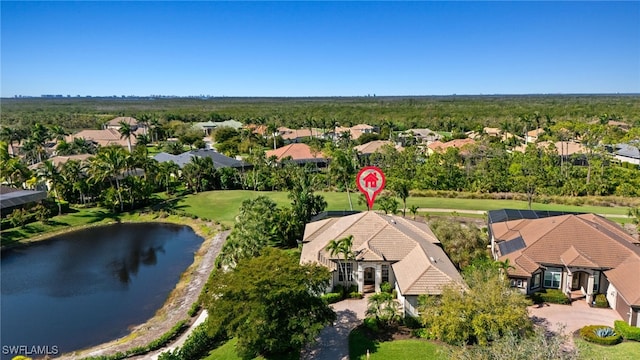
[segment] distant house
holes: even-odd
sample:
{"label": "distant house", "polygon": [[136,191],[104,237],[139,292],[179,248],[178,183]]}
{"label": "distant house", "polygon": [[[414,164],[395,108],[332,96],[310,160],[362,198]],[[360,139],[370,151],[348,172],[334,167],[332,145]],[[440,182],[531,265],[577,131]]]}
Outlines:
{"label": "distant house", "polygon": [[399,151],[401,151],[404,149],[402,146],[398,145],[391,141],[385,140],[376,140],[354,147],[354,148],[359,154],[364,156],[368,156],[374,153],[378,153],[382,151],[385,146],[390,146],[394,148]]}
{"label": "distant house", "polygon": [[539,128],[527,132],[525,140],[526,140],[526,143],[533,143],[537,142],[540,136],[545,133],[545,129]]}
{"label": "distant house", "polygon": [[104,125],[104,129],[119,130],[121,126],[121,122],[127,123],[131,128],[134,131],[140,127],[142,127],[142,124],[139,124],[137,120],[135,118],[131,117],[117,117],[109,121]]}
{"label": "distant house", "polygon": [[507,272],[513,286],[528,294],[545,289],[559,289],[572,299],[585,299],[587,303],[593,303],[596,294],[605,294],[610,306],[618,312],[622,318],[631,325],[640,326],[640,281],[638,277],[640,273],[640,242],[628,234],[617,224],[595,214],[583,214],[517,210],[495,210],[488,213],[488,222],[491,241],[491,249],[494,259],[501,261],[509,261],[510,267]]}
{"label": "distant house", "polygon": [[[400,217],[384,215],[371,211],[316,221],[306,225],[302,244],[301,263],[317,263],[327,267],[332,271],[331,286],[339,284],[356,285],[359,292],[380,291],[381,284],[386,282],[396,289],[403,312],[408,315],[417,315],[417,297],[424,294],[437,295],[441,294],[444,286],[451,284],[464,288],[464,283],[460,275],[441,247],[440,243],[427,224],[410,220]],[[326,248],[331,240],[338,240],[348,236],[353,236],[352,252],[353,258],[345,262],[341,255],[332,255]]]}
{"label": "distant house", "polygon": [[14,209],[18,209],[30,204],[39,203],[47,197],[47,192],[43,191],[25,190],[2,185],[0,187],[0,213],[1,217],[4,217],[11,213]]}
{"label": "distant house", "polygon": [[403,132],[399,134],[399,139],[401,143],[405,146],[410,143],[410,139],[415,140],[415,143],[419,145],[427,145],[433,142],[438,141],[442,139],[442,135],[439,134],[427,128],[423,128],[421,129],[410,129]]}
{"label": "distant house", "polygon": [[[55,166],[59,168],[63,165],[70,160],[74,160],[83,163],[88,163],[89,159],[95,155],[89,154],[76,154],[78,155],[53,156],[46,160],[52,162]],[[37,163],[29,166],[30,169],[36,169],[42,165],[42,163]]]}
{"label": "distant house", "polygon": [[465,139],[456,139],[443,143],[440,141],[436,141],[428,145],[428,149],[429,155],[436,152],[443,153],[447,151],[447,149],[452,148],[464,149],[476,143],[476,141],[472,139],[467,138]]}
{"label": "distant house", "polygon": [[215,169],[229,167],[241,170],[246,169],[250,169],[252,165],[240,160],[229,157],[214,150],[204,149],[199,149],[197,150],[191,150],[178,155],[173,155],[168,153],[162,152],[155,155],[154,159],[159,162],[163,162],[172,161],[178,165],[181,169],[188,163],[190,163],[193,157],[208,157],[212,159]]}
{"label": "distant house", "polygon": [[242,123],[235,120],[225,120],[227,121],[217,122],[210,121],[204,122],[198,122],[193,124],[192,127],[199,130],[202,130],[205,134],[207,136],[211,135],[212,131],[220,127],[229,127],[237,130],[243,127]]}
{"label": "distant house", "polygon": [[314,163],[320,166],[327,166],[328,160],[322,152],[314,153],[309,145],[301,143],[294,143],[278,148],[278,149],[266,151],[265,156],[268,158],[275,156],[278,162],[289,161],[299,164]]}
{"label": "distant house", "polygon": [[[115,145],[124,147],[128,147],[127,139],[122,137],[118,130],[113,128],[109,128],[102,130],[82,130],[77,133],[65,137],[65,141],[69,143],[73,142],[75,139],[80,138],[93,143],[102,147],[106,146]],[[135,146],[137,142],[136,136],[144,133],[144,128],[137,128],[130,137],[131,145]]]}
{"label": "distant house", "polygon": [[371,134],[376,133],[375,127],[367,124],[359,124],[352,127],[337,127],[328,133],[327,132],[328,137],[332,138],[335,140],[339,139],[341,135],[345,133],[349,134],[350,140],[356,140],[364,134]]}
{"label": "distant house", "polygon": [[629,163],[637,165],[640,165],[640,142],[634,142],[636,143],[620,144],[615,145],[614,157],[620,161]]}
{"label": "distant house", "polygon": [[[313,129],[301,128],[303,129],[292,129],[285,127],[279,127],[277,130],[277,134],[282,137],[282,138],[286,144],[292,143],[296,143],[300,142],[304,139],[308,139],[314,136]],[[318,132],[316,132],[315,136],[318,137]]]}

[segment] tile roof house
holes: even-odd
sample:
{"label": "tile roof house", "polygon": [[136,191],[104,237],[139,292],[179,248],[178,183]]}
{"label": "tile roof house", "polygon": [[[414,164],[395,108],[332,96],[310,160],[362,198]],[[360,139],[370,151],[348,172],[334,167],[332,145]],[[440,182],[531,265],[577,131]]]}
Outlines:
{"label": "tile roof house", "polygon": [[401,142],[405,145],[409,142],[408,139],[413,138],[417,144],[422,144],[427,145],[435,141],[441,140],[443,136],[427,128],[421,129],[410,129],[403,132],[399,134],[399,138]]}
{"label": "tile roof house", "polygon": [[393,146],[396,150],[401,151],[405,148],[391,141],[385,140],[375,140],[355,147],[354,148],[357,152],[362,155],[370,155],[377,152],[381,152],[385,146]]}
{"label": "tile roof house", "polygon": [[545,129],[539,128],[527,132],[525,140],[526,140],[526,143],[533,143],[537,142],[540,136],[545,133]]}
{"label": "tile roof house", "polygon": [[473,139],[466,138],[464,139],[456,139],[443,143],[440,141],[436,141],[428,145],[428,150],[429,154],[436,152],[446,152],[448,148],[454,147],[456,148],[463,149],[466,147],[476,143]]}
{"label": "tile roof house", "polygon": [[130,125],[133,130],[135,130],[139,128],[141,124],[139,124],[137,120],[135,118],[131,117],[117,117],[107,122],[104,126],[105,129],[111,129],[116,130],[120,129],[121,125],[122,124],[119,123],[124,122]]}
{"label": "tile roof house", "polygon": [[528,294],[547,288],[559,289],[573,299],[583,297],[590,304],[597,294],[605,294],[610,305],[631,325],[640,326],[640,241],[632,237],[616,224],[598,215],[569,213],[565,214],[545,213],[533,211],[501,210],[510,215],[501,217],[495,215],[501,211],[489,211],[489,231],[491,239],[491,249],[494,259],[501,261],[508,261],[512,267],[507,272],[513,286],[518,287],[522,292]]}
{"label": "tile roof house", "polygon": [[329,162],[322,152],[314,153],[309,145],[302,143],[294,143],[272,150],[266,151],[265,155],[267,159],[273,156],[276,156],[278,162],[287,161],[291,161],[298,164],[313,163],[320,165],[325,165]]}
{"label": "tile roof house", "polygon": [[[124,147],[128,147],[128,143],[126,139],[121,136],[117,129],[111,128],[101,130],[82,130],[77,133],[65,137],[65,141],[69,143],[73,142],[74,139],[81,138],[86,141],[90,141],[98,145],[103,147],[105,146],[116,145]],[[131,145],[135,146],[137,142],[136,136],[145,132],[142,128],[137,128],[130,138]]]}
{"label": "tile roof house", "polygon": [[367,124],[360,124],[350,127],[337,127],[333,129],[329,132],[329,136],[335,140],[339,138],[341,134],[345,133],[349,133],[351,139],[356,140],[364,134],[375,133],[375,127]]}
{"label": "tile roof house", "polygon": [[192,157],[208,157],[212,159],[216,169],[221,168],[228,167],[240,169],[248,169],[252,167],[251,165],[243,161],[226,156],[214,150],[206,149],[200,149],[196,150],[191,150],[178,155],[173,155],[168,153],[162,152],[155,155],[154,159],[159,162],[163,162],[172,161],[182,168],[188,163],[191,162]]}
{"label": "tile roof house", "polygon": [[[371,211],[361,213],[311,222],[306,226],[302,244],[301,263],[317,263],[328,267],[332,272],[332,285],[345,282],[357,285],[359,293],[369,290],[380,291],[380,285],[384,282],[390,283],[397,291],[399,300],[406,314],[417,315],[416,309],[418,296],[424,294],[440,295],[444,286],[451,284],[465,288],[461,275],[441,248],[440,243],[427,224],[409,220],[401,217],[384,215]],[[352,250],[354,257],[345,263],[340,255],[332,255],[326,248],[330,241],[340,239],[350,235],[353,236]],[[346,268],[346,274],[339,270],[338,266]]]}
{"label": "tile roof house", "polygon": [[[296,143],[314,136],[313,129],[304,128],[300,129],[292,129],[285,127],[279,127],[277,130],[279,136],[281,136],[285,143]],[[316,131],[316,138],[318,135],[320,131]]]}

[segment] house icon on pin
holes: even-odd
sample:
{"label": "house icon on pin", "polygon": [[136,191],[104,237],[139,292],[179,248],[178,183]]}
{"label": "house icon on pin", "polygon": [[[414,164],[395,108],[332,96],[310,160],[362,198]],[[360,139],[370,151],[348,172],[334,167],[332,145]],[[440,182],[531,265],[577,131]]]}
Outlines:
{"label": "house icon on pin", "polygon": [[365,187],[370,188],[376,188],[377,186],[377,182],[379,181],[378,177],[375,172],[370,172],[368,175],[363,178],[363,180],[365,183]]}

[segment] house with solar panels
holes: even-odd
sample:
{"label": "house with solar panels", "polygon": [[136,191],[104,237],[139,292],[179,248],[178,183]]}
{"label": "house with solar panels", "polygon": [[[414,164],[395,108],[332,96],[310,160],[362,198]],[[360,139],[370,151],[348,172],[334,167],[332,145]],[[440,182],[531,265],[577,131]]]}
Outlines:
{"label": "house with solar panels", "polygon": [[615,309],[625,321],[634,326],[640,326],[640,281],[637,276],[640,272],[640,241],[627,233],[619,225],[596,214],[543,211],[515,210],[506,209],[488,212],[488,226],[491,243],[491,252],[495,260],[506,262],[510,265],[507,272],[512,286],[527,294],[547,289],[559,289],[573,301],[583,300],[590,304],[594,301],[597,294],[605,294],[611,308]]}

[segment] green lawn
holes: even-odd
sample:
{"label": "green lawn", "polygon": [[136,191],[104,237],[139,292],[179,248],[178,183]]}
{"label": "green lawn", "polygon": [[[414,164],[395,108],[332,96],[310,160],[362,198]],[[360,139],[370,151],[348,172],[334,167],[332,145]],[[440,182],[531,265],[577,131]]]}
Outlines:
{"label": "green lawn", "polygon": [[[290,203],[286,192],[259,192],[244,190],[225,190],[223,191],[212,191],[186,196],[178,202],[177,208],[199,216],[216,220],[226,225],[231,226],[240,205],[243,200],[265,195],[272,199],[279,205],[286,205]],[[521,209],[528,209],[527,201],[508,200],[440,198],[420,197],[410,197],[407,201],[407,206],[416,205],[421,208],[446,208],[462,210],[479,210],[486,211],[506,208]],[[626,215],[628,209],[621,207],[578,206],[533,203],[533,210],[553,210],[583,212],[591,212],[602,214]],[[328,192],[318,192],[324,196],[328,204],[327,210],[349,210],[349,203],[346,193]],[[358,203],[359,193],[351,193],[354,210],[366,210],[366,205]]]}
{"label": "green lawn", "polygon": [[[211,351],[207,357],[202,360],[242,360],[236,353],[235,348],[237,341],[236,339],[232,339],[215,349]],[[299,355],[297,354],[293,356],[278,357],[278,360],[294,360],[299,359]],[[255,360],[265,360],[266,358],[260,356],[253,359]]]}
{"label": "green lawn", "polygon": [[579,352],[579,359],[584,360],[634,360],[640,358],[640,342],[635,342],[631,341],[625,342],[612,346],[606,346],[590,343],[580,339],[574,339]]}
{"label": "green lawn", "polygon": [[446,355],[442,352],[443,348],[442,346],[425,340],[413,339],[389,341],[382,342],[371,340],[362,333],[360,329],[356,329],[351,332],[349,336],[349,355],[351,360],[367,360],[366,354],[368,349],[370,354],[370,360],[405,359],[446,359]]}

